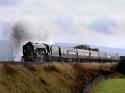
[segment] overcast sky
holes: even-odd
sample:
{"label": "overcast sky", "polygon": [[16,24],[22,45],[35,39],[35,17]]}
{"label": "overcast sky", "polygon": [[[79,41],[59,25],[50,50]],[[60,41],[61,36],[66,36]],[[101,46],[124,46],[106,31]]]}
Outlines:
{"label": "overcast sky", "polygon": [[[14,22],[18,22],[19,21],[23,22],[27,22],[34,25],[36,27],[38,26],[42,28],[40,30],[46,31],[43,33],[48,33],[49,35],[48,39],[49,38],[48,42],[51,43],[55,42],[74,43],[80,43],[100,45],[109,47],[118,48],[125,48],[125,11],[124,13],[125,7],[125,0],[0,0],[0,39],[6,39],[6,36],[2,36],[6,33],[7,34],[9,30],[8,29]],[[34,31],[35,33],[35,30],[31,30]],[[43,41],[45,40],[40,40]]]}

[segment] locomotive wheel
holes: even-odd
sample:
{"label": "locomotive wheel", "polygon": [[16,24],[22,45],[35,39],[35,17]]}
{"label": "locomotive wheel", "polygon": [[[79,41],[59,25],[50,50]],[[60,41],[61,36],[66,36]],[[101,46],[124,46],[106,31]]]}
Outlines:
{"label": "locomotive wheel", "polygon": [[36,50],[35,57],[35,62],[42,63],[46,62],[45,61],[44,51],[40,50]]}
{"label": "locomotive wheel", "polygon": [[34,55],[34,60],[35,62],[44,63],[49,60],[49,57],[47,52],[44,51],[46,50],[40,49],[36,49]]}
{"label": "locomotive wheel", "polygon": [[44,55],[37,55],[36,59],[34,60],[39,63],[44,63],[45,62],[44,57]]}
{"label": "locomotive wheel", "polygon": [[44,63],[45,62],[43,54],[42,56],[41,54],[39,58],[38,59],[39,64],[40,63]]}

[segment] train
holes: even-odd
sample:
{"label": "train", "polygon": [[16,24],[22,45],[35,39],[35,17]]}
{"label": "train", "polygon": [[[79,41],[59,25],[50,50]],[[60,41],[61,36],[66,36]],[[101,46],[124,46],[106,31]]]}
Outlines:
{"label": "train", "polygon": [[44,44],[46,43],[40,43],[42,44],[32,42],[28,42],[22,46],[23,55],[22,57],[22,61],[25,62],[42,62],[40,63],[47,62],[118,62],[119,60],[119,55],[114,53],[101,51],[100,50],[98,51],[87,49],[77,49],[73,47],[65,47],[54,45]]}

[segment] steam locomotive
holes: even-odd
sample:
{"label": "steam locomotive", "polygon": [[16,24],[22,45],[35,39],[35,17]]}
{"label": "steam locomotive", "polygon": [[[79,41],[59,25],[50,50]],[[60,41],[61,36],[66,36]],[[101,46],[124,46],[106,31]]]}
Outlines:
{"label": "steam locomotive", "polygon": [[23,53],[22,60],[25,62],[48,62],[52,61],[51,62],[55,61],[62,62],[60,61],[67,62],[114,62],[119,60],[119,58],[118,54],[114,54],[109,52],[97,51],[86,49],[80,49],[65,47],[58,46],[45,44],[43,43],[41,44],[37,43],[29,42],[24,45],[23,46]]}

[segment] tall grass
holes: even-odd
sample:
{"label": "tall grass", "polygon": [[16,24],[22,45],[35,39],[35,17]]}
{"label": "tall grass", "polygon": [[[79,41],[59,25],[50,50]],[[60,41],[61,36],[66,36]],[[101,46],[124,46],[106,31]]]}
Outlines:
{"label": "tall grass", "polygon": [[0,65],[0,93],[77,93],[82,84],[83,84],[92,77],[97,74],[99,70],[111,70],[111,68],[115,65],[109,64],[95,64],[73,63],[53,63],[51,64],[43,64],[35,65],[37,64],[31,65],[27,64],[23,65],[18,65],[6,64]]}

